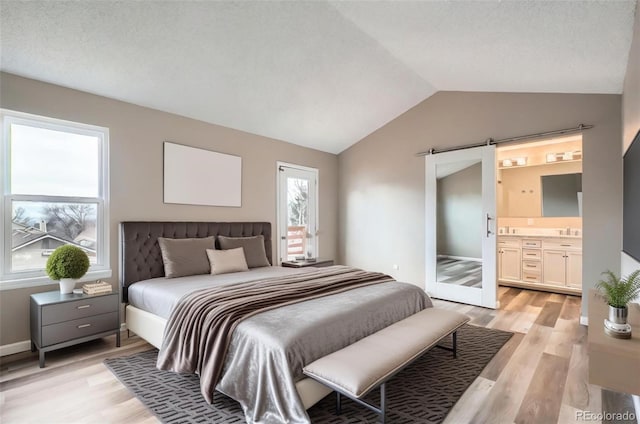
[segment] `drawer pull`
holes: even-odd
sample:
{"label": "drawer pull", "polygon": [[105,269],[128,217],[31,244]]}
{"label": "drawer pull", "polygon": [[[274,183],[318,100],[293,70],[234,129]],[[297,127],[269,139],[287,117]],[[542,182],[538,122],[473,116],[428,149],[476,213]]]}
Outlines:
{"label": "drawer pull", "polygon": [[538,278],[537,277],[533,277],[527,276],[526,279],[534,280]]}
{"label": "drawer pull", "polygon": [[90,308],[91,305],[89,304],[87,305],[82,305],[77,307],[77,309],[83,309]]}
{"label": "drawer pull", "polygon": [[89,323],[85,324],[79,325],[76,327],[79,329],[89,327],[92,325]]}
{"label": "drawer pull", "polygon": [[561,244],[562,247],[572,247],[572,245],[570,244]]}
{"label": "drawer pull", "polygon": [[524,255],[531,256],[537,256],[537,254],[533,253],[527,253]]}

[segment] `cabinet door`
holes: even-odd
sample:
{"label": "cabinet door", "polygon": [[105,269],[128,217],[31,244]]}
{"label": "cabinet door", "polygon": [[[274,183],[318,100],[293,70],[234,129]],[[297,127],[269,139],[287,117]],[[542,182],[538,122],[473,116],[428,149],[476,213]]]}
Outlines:
{"label": "cabinet door", "polygon": [[576,252],[566,251],[566,285],[570,287],[578,288],[582,288],[582,252]]}
{"label": "cabinet door", "polygon": [[566,276],[566,266],[565,251],[553,250],[544,250],[543,255],[543,281],[545,284],[565,286]]}
{"label": "cabinet door", "polygon": [[509,247],[501,247],[500,262],[500,274],[499,278],[505,280],[521,280],[521,249]]}

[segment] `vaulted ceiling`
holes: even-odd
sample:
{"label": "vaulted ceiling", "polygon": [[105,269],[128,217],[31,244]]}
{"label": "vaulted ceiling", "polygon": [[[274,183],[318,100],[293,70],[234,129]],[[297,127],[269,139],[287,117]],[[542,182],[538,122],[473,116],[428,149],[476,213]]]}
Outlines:
{"label": "vaulted ceiling", "polygon": [[463,1],[361,2],[339,1],[286,2],[256,1],[101,1],[0,1],[0,70],[334,153],[340,152],[439,90],[517,92],[621,93],[629,51],[636,1]]}

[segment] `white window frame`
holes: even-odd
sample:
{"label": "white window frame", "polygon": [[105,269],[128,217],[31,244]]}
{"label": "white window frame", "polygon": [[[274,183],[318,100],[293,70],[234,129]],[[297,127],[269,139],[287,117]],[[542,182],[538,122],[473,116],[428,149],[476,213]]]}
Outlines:
{"label": "white window frame", "polygon": [[[2,132],[0,138],[0,164],[2,168],[0,175],[0,187],[2,191],[0,198],[0,243],[2,243],[4,253],[0,259],[0,290],[4,290],[54,284],[43,270],[11,271],[11,236],[12,232],[11,207],[13,201],[31,201],[81,203],[97,203],[97,241],[96,264],[92,264],[88,272],[79,281],[88,281],[100,278],[110,278],[112,274],[110,267],[109,220],[109,128],[102,127],[57,119],[4,109],[0,109],[0,120],[2,124]],[[26,125],[39,128],[97,137],[99,145],[99,190],[98,197],[83,197],[26,195],[17,195],[10,192],[11,183],[10,164],[10,128],[12,124]]]}

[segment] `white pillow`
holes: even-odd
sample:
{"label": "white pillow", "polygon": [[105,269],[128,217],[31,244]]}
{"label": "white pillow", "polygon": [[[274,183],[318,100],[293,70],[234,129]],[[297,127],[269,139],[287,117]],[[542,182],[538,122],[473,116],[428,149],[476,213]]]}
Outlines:
{"label": "white pillow", "polygon": [[206,251],[210,264],[211,269],[210,274],[221,274],[244,271],[248,271],[248,266],[245,258],[244,249],[241,247],[235,249],[223,250],[206,249]]}

